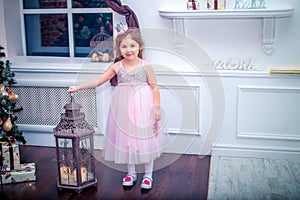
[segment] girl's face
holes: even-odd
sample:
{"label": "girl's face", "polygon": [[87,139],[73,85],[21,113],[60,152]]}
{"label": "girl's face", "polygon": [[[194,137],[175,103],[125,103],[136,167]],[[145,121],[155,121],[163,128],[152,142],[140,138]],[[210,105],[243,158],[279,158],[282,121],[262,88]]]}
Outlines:
{"label": "girl's face", "polygon": [[120,44],[120,52],[123,57],[128,60],[133,60],[137,58],[138,58],[139,50],[140,47],[139,44],[128,35],[128,36],[123,39]]}

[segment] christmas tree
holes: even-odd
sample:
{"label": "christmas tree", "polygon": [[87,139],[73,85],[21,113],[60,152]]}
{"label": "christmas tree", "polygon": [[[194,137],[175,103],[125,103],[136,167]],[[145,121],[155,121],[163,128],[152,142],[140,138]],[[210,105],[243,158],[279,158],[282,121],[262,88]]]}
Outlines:
{"label": "christmas tree", "polygon": [[24,139],[22,131],[19,130],[16,124],[17,116],[15,114],[23,110],[22,107],[17,107],[16,104],[19,98],[19,96],[11,91],[11,87],[12,87],[17,83],[14,78],[15,74],[11,70],[11,64],[9,60],[3,61],[2,58],[5,57],[5,53],[1,51],[4,49],[1,45],[0,48],[0,143],[4,144],[13,143],[17,141],[22,142],[24,145],[27,141]]}

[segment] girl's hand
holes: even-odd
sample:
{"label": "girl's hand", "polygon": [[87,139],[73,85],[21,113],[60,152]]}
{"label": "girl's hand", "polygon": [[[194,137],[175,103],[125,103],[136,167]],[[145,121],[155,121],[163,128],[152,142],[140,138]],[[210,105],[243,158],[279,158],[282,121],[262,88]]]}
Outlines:
{"label": "girl's hand", "polygon": [[161,112],[160,108],[156,108],[155,117],[155,122],[157,122],[161,120]]}
{"label": "girl's hand", "polygon": [[158,133],[159,135],[159,122],[161,119],[161,111],[159,106],[156,106],[155,115],[155,121],[153,127],[153,131],[157,137]]}
{"label": "girl's hand", "polygon": [[72,93],[76,92],[76,86],[70,86],[67,91],[68,93]]}

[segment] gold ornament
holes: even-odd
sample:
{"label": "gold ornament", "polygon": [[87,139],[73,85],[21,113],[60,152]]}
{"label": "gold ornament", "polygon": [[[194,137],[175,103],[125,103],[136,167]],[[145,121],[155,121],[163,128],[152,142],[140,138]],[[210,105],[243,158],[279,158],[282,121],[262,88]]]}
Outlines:
{"label": "gold ornament", "polygon": [[0,95],[2,96],[5,88],[4,84],[0,84]]}
{"label": "gold ornament", "polygon": [[17,94],[15,94],[13,93],[9,95],[8,98],[9,101],[15,103],[18,101],[19,97]]}
{"label": "gold ornament", "polygon": [[12,122],[10,117],[9,116],[3,125],[3,130],[9,132],[7,131],[11,131],[12,127]]}

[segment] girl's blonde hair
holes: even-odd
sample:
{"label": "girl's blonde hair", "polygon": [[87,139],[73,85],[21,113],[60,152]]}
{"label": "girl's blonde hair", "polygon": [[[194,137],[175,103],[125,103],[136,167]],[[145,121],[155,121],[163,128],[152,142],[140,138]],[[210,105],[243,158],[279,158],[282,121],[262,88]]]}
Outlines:
{"label": "girl's blonde hair", "polygon": [[123,57],[121,54],[120,49],[120,45],[122,41],[125,37],[130,36],[131,39],[138,43],[140,48],[139,51],[138,57],[142,59],[143,57],[143,52],[144,42],[142,38],[140,30],[137,28],[130,28],[125,32],[123,33],[118,35],[115,40],[115,44],[116,60],[120,60],[124,58]]}

